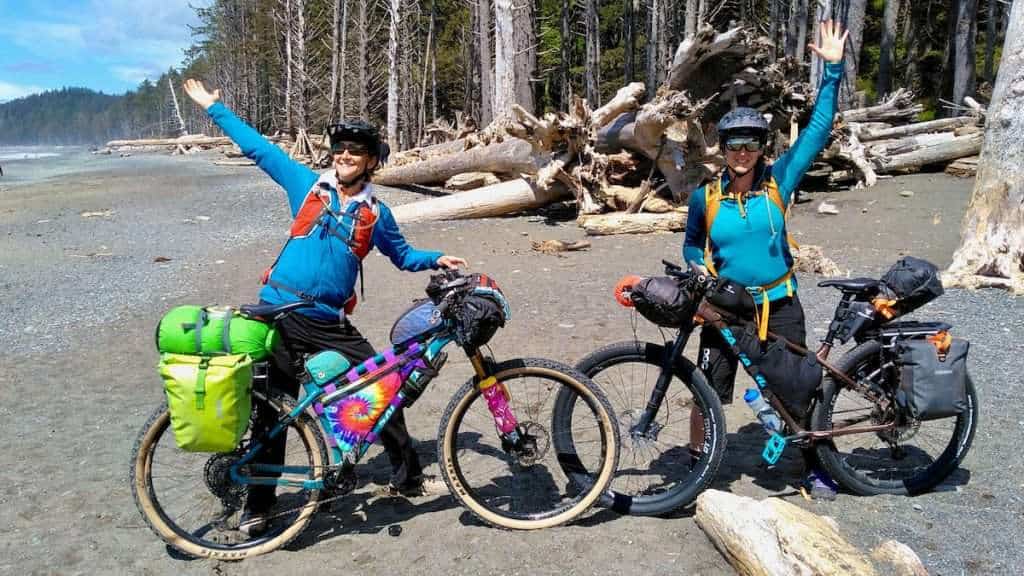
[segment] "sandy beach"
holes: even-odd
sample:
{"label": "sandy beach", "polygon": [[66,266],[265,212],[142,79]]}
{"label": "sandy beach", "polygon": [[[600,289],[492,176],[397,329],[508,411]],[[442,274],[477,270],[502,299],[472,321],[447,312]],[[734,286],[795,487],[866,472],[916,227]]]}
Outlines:
{"label": "sandy beach", "polygon": [[[152,330],[163,312],[177,303],[246,303],[254,301],[261,271],[272,262],[290,224],[283,193],[254,167],[213,167],[210,156],[92,156],[81,150],[56,159],[4,161],[0,189],[0,338],[6,352],[0,360],[0,435],[8,444],[0,455],[0,574],[260,574],[352,571],[361,574],[733,574],[687,512],[672,518],[628,518],[597,510],[576,524],[538,533],[512,533],[481,527],[444,492],[410,500],[376,497],[372,490],[388,476],[377,448],[359,472],[364,484],[332,512],[323,512],[290,549],[237,564],[179,560],[148,530],[135,508],[127,484],[130,449],[141,426],[161,398]],[[894,538],[914,548],[932,574],[1024,574],[1024,555],[1017,535],[1024,531],[1024,459],[1017,447],[1024,425],[1019,409],[1024,383],[1019,374],[1024,347],[1024,302],[999,291],[950,291],[917,316],[952,323],[956,334],[972,340],[970,369],[981,400],[981,417],[974,445],[963,466],[935,493],[912,498],[841,496],[833,503],[807,503],[790,487],[801,464],[793,452],[772,472],[757,465],[762,437],[742,401],[727,408],[728,450],[716,487],[755,497],[775,495],[836,519],[848,539],[867,548]],[[682,234],[593,238],[590,250],[559,257],[531,252],[530,240],[583,238],[575,223],[532,214],[507,218],[403,226],[412,244],[466,257],[473,268],[495,277],[511,300],[514,319],[491,344],[497,357],[546,356],[572,363],[603,344],[632,338],[629,313],[614,303],[610,290],[625,273],[657,274],[661,258],[679,261]],[[799,243],[819,245],[850,276],[877,275],[905,253],[948,265],[973,182],[936,173],[886,179],[870,190],[807,193],[808,202],[797,205],[791,226]],[[392,320],[426,286],[427,274],[400,273],[378,252],[366,258],[366,298],[352,319],[376,347],[385,348]],[[429,472],[436,473],[434,437],[441,409],[472,368],[454,353],[446,369],[407,417]],[[823,335],[838,297],[834,290],[816,288],[817,277],[802,275],[800,281],[810,340]],[[420,197],[401,190],[378,190],[379,198],[394,206]],[[838,206],[838,217],[816,213],[822,199]],[[658,338],[658,331],[642,323],[640,337]]]}

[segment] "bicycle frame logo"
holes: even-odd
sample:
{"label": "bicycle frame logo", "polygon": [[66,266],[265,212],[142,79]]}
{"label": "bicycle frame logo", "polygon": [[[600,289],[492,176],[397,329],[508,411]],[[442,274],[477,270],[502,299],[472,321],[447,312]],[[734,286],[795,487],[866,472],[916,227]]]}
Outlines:
{"label": "bicycle frame logo", "polygon": [[[746,370],[752,377],[755,381],[759,389],[764,390],[767,386],[767,382],[758,369],[751,372],[752,362],[747,355],[738,348],[738,344],[730,329],[724,326],[717,328],[727,343],[736,354]],[[762,458],[770,465],[776,464],[780,458],[784,450],[787,443],[787,439],[777,432],[773,432],[770,436],[762,452]]]}
{"label": "bicycle frame logo", "polygon": [[[718,329],[727,343],[731,347],[735,350],[741,362],[748,371],[752,367],[752,362],[744,352],[738,350],[738,345],[736,340],[730,329],[723,326]],[[761,374],[758,372],[752,375],[759,388],[763,390],[767,387],[767,382]]]}

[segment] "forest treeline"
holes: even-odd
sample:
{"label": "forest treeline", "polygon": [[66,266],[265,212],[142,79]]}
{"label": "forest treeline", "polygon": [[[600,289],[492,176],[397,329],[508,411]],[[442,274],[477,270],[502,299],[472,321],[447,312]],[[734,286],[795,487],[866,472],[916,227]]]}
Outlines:
{"label": "forest treeline", "polygon": [[[469,120],[482,127],[517,103],[530,111],[564,110],[571,94],[583,95],[594,107],[630,81],[644,81],[650,92],[662,82],[676,46],[705,22],[720,30],[737,25],[750,26],[774,41],[774,57],[795,59],[812,84],[820,68],[805,45],[815,40],[815,22],[833,17],[851,28],[842,101],[847,106],[867,104],[899,87],[911,88],[926,108],[923,119],[956,113],[951,104],[971,95],[984,103],[990,94],[1010,16],[1010,0],[596,0],[216,0],[207,8],[196,8],[200,23],[181,65],[123,95],[112,96],[81,88],[65,88],[0,104],[0,144],[94,144],[113,139],[170,136],[185,132],[214,132],[205,116],[181,95],[181,78],[196,77],[221,90],[225,102],[264,133],[308,128],[315,132],[337,116],[366,118],[382,125],[395,148],[415,147],[435,118]],[[175,112],[173,97],[177,96],[184,128]]]}

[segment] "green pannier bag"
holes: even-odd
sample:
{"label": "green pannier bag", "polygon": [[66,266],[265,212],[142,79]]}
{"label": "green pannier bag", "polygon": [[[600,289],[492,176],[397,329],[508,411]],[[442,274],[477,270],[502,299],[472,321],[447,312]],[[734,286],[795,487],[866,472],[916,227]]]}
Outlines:
{"label": "green pannier bag", "polygon": [[251,392],[253,376],[252,358],[246,354],[216,356],[212,357],[164,353],[157,368],[163,380],[171,418],[171,424],[178,447],[189,452],[228,452],[234,450],[247,430],[251,411]]}
{"label": "green pannier bag", "polygon": [[263,322],[242,317],[231,307],[204,307],[188,305],[173,308],[161,319],[156,332],[157,349],[162,353],[202,355],[225,354],[247,354],[254,360],[261,360],[269,355],[277,338],[277,333],[271,326]]}

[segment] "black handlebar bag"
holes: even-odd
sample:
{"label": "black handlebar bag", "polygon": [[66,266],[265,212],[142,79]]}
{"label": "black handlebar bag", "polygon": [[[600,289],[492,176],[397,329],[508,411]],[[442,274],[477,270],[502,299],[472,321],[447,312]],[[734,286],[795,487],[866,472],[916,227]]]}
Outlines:
{"label": "black handlebar bag", "polygon": [[945,354],[941,354],[933,342],[922,339],[905,340],[899,344],[899,360],[901,377],[900,386],[896,396],[897,403],[915,419],[924,421],[956,416],[968,408],[966,387],[967,377],[966,363],[969,347],[968,340],[954,338]]}
{"label": "black handlebar bag", "polygon": [[630,298],[636,310],[647,319],[659,326],[674,328],[678,328],[688,321],[685,313],[690,301],[688,294],[682,287],[679,280],[671,277],[650,277],[637,282],[630,291]]}

